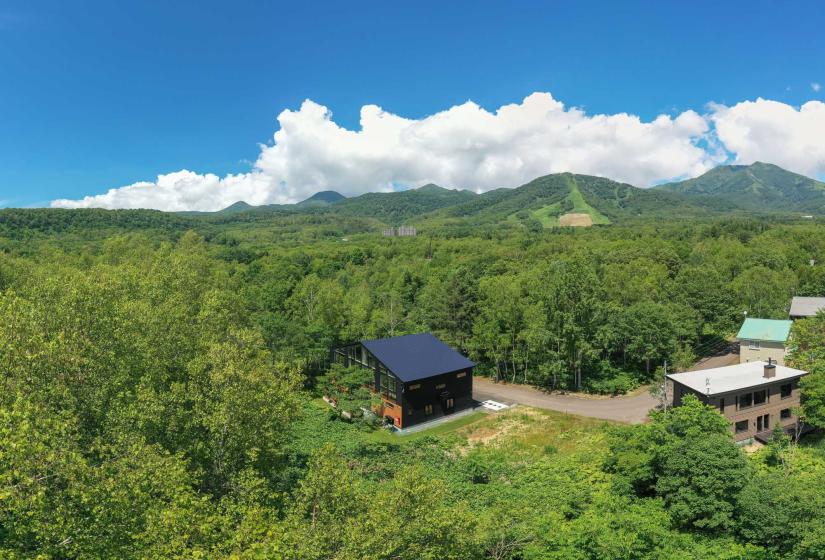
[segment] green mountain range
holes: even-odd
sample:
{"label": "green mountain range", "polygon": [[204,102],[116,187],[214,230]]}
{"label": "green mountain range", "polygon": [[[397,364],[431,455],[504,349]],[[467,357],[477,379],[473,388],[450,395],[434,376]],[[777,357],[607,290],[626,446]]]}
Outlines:
{"label": "green mountain range", "polygon": [[679,193],[695,198],[710,197],[717,200],[723,200],[743,210],[762,212],[796,212],[812,214],[825,214],[825,183],[791,172],[772,164],[757,162],[749,166],[739,165],[719,166],[698,177],[684,181],[659,186],[656,190]]}
{"label": "green mountain range", "polygon": [[344,200],[324,210],[341,215],[368,217],[377,219],[393,225],[401,225],[401,223],[440,209],[454,206],[475,199],[478,195],[468,190],[456,190],[446,189],[433,184],[429,184],[418,188],[404,191],[388,193],[369,193]]}
{"label": "green mountain range", "polygon": [[700,215],[706,211],[701,204],[695,203],[683,196],[665,192],[639,188],[600,177],[563,173],[541,177],[515,189],[498,189],[478,195],[474,200],[447,209],[440,213],[445,218],[469,218],[478,223],[492,223],[502,221],[519,221],[528,225],[538,223],[545,227],[559,226],[559,218],[567,214],[585,214],[590,216],[593,224],[607,224],[619,220],[638,216],[681,215]]}
{"label": "green mountain range", "polygon": [[755,163],[749,166],[720,166],[696,178],[646,189],[600,177],[568,173],[546,175],[516,188],[499,188],[479,194],[468,190],[452,190],[429,184],[419,188],[389,193],[368,193],[349,199],[334,191],[322,191],[299,203],[291,205],[271,205],[254,207],[239,201],[218,214],[318,213],[370,218],[392,225],[411,223],[480,225],[499,223],[537,228],[565,225],[572,218],[597,225],[641,217],[661,219],[729,214],[782,214],[825,215],[825,184],[770,164]]}

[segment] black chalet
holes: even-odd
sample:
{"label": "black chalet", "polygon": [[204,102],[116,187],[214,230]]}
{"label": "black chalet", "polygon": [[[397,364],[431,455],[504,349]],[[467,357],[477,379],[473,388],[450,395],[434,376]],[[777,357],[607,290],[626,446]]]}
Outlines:
{"label": "black chalet", "polygon": [[382,398],[381,416],[390,421],[398,428],[404,428],[464,409],[472,407],[472,372],[474,363],[429,333],[422,333],[375,340],[365,340],[336,349],[333,354],[335,361],[346,366],[358,366],[371,369],[374,373],[373,389]]}

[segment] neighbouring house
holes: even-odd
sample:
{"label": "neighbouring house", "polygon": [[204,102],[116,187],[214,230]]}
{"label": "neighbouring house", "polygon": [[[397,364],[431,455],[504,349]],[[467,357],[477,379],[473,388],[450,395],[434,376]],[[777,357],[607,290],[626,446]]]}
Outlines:
{"label": "neighbouring house", "polygon": [[429,333],[422,333],[375,340],[365,340],[333,350],[333,359],[346,366],[357,366],[367,368],[374,372],[372,390],[379,394],[382,404],[378,413],[399,429],[408,427],[473,406],[472,391],[472,382],[474,363]]}
{"label": "neighbouring house", "polygon": [[797,296],[792,298],[789,314],[791,320],[807,318],[815,316],[818,312],[825,309],[825,297],[801,297]]}
{"label": "neighbouring house", "polygon": [[796,411],[800,404],[799,381],[807,372],[779,365],[773,362],[754,361],[723,367],[667,375],[672,384],[672,404],[679,407],[685,395],[693,394],[702,402],[719,410],[731,423],[735,441],[743,441],[753,439],[765,442],[769,439],[775,426],[780,425],[791,435],[795,435],[798,422]]}
{"label": "neighbouring house", "polygon": [[404,237],[408,236],[413,237],[417,236],[417,228],[413,226],[400,226],[396,228],[392,227],[388,228],[382,230],[382,235],[386,237]]}
{"label": "neighbouring house", "polygon": [[784,365],[787,344],[790,334],[792,321],[754,318],[747,318],[743,323],[736,337],[740,345],[740,363],[771,360],[780,365]]}

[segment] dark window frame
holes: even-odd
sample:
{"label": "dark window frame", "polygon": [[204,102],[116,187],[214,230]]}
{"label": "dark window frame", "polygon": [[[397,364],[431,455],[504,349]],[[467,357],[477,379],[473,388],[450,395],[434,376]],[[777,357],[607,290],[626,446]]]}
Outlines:
{"label": "dark window frame", "polygon": [[[780,398],[785,399],[792,397],[793,391],[793,382],[788,383],[780,385]],[[787,389],[787,395],[786,392],[786,387]]]}
{"label": "dark window frame", "polygon": [[[752,397],[753,406],[759,406],[768,403],[768,393],[766,389],[762,389],[753,392],[753,399]],[[756,399],[758,395],[762,399],[760,400]]]}
{"label": "dark window frame", "polygon": [[[742,421],[737,421],[735,424],[735,433],[740,433],[748,431],[750,427],[750,421],[748,420],[740,420]],[[741,426],[744,424],[744,427]]]}

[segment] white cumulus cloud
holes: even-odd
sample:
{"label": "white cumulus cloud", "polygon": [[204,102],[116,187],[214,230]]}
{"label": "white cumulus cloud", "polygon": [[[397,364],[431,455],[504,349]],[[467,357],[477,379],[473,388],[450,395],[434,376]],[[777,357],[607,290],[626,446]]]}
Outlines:
{"label": "white cumulus cloud", "polygon": [[78,200],[54,200],[52,207],[154,208],[164,210],[218,210],[240,200],[255,204],[297,202],[320,190],[333,189],[350,196],[370,191],[388,191],[433,182],[446,187],[470,188],[481,192],[496,187],[513,187],[544,174],[567,171],[605,176],[643,186],[673,178],[699,175],[717,163],[719,158],[701,147],[710,129],[707,120],[692,110],[673,117],[662,115],[647,123],[633,114],[589,115],[576,107],[568,108],[547,93],[534,93],[518,104],[504,105],[493,113],[470,101],[421,119],[407,119],[370,104],[361,109],[360,130],[349,130],[336,124],[327,108],[307,99],[297,111],[285,110],[278,117],[280,127],[271,146],[263,146],[251,172],[222,177],[184,170],[159,176],[155,181],[136,183]]}
{"label": "white cumulus cloud", "polygon": [[717,138],[733,156],[734,163],[745,164],[761,161],[775,164],[795,172],[815,177],[825,174],[825,103],[818,101],[810,101],[797,108],[784,103],[760,98],[754,101],[745,101],[732,106],[714,106],[710,117],[714,125]]}
{"label": "white cumulus cloud", "polygon": [[321,190],[336,190],[349,197],[371,191],[391,191],[432,182],[447,187],[483,191],[498,187],[514,187],[544,174],[569,171],[603,176],[645,187],[671,179],[694,177],[727,160],[746,164],[758,160],[774,163],[802,173],[814,175],[825,173],[825,103],[811,101],[798,108],[771,100],[746,101],[732,106],[712,105],[704,116],[690,110],[675,116],[661,115],[648,122],[632,114],[588,114],[579,108],[567,107],[548,93],[534,93],[520,102],[489,111],[470,101],[420,119],[408,119],[373,105],[362,106],[358,130],[349,130],[337,124],[328,108],[307,99],[298,110],[285,110],[278,116],[279,126],[271,145],[263,145],[251,171],[222,177],[182,170],[78,200],[54,200],[53,207],[154,208],[164,210],[217,210],[241,200],[254,205],[297,202]]}

